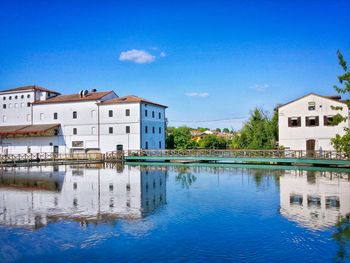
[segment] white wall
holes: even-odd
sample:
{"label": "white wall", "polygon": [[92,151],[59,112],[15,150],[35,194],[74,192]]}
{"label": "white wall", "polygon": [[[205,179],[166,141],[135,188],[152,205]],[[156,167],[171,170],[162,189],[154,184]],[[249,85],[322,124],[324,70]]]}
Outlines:
{"label": "white wall", "polygon": [[[324,150],[334,150],[329,140],[337,134],[344,135],[344,127],[349,127],[349,122],[343,123],[336,126],[324,126],[324,116],[337,115],[335,114],[340,113],[344,116],[348,116],[348,111],[347,107],[344,103],[340,103],[334,100],[328,99],[313,94],[286,105],[279,108],[279,145],[282,145],[293,150],[306,150],[306,140],[311,139],[315,139],[315,151],[321,148]],[[319,126],[315,127],[306,127],[304,118],[310,116],[319,116]],[[301,127],[288,127],[288,117],[301,117]],[[308,102],[315,102],[316,106],[316,110],[308,111]],[[338,111],[331,109],[331,106],[343,106],[343,111]]]}
{"label": "white wall", "polygon": [[[123,145],[123,150],[133,150],[140,149],[140,103],[118,103],[116,104],[107,104],[99,106],[100,110],[100,131],[102,140],[101,141],[101,148],[105,152],[112,151],[116,150],[117,145]],[[126,126],[130,126],[130,134],[126,133]],[[113,117],[109,117],[109,112],[111,109],[113,112]],[[111,135],[109,132],[109,127],[113,127],[113,132]],[[127,108],[130,112],[130,116],[126,116],[126,112]]]}

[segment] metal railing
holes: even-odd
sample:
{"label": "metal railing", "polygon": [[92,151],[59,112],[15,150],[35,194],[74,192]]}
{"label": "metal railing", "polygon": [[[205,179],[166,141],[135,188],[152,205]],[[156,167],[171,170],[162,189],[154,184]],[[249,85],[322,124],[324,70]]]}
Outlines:
{"label": "metal railing", "polygon": [[180,150],[136,150],[118,151],[106,153],[106,159],[109,159],[111,157],[117,159],[121,159],[125,156],[143,156],[164,157],[168,156],[177,157],[210,157],[233,158],[286,158],[309,159],[316,159],[339,160],[350,160],[347,154],[334,151],[328,151],[318,150],[314,151],[296,150],[226,150],[204,149],[188,149]]}
{"label": "metal railing", "polygon": [[52,161],[75,160],[104,160],[104,155],[100,153],[70,153],[66,154],[45,152],[43,153],[35,153],[13,154],[4,154],[0,155],[0,164],[6,163],[29,162],[33,162],[38,161],[36,162],[45,161]]}

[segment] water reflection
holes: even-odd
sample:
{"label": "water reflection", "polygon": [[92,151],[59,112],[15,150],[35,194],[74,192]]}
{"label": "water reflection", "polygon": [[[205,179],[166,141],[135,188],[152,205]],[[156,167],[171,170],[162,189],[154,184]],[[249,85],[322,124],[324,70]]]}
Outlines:
{"label": "water reflection", "polygon": [[350,212],[350,187],[349,174],[331,172],[309,171],[297,171],[285,171],[284,175],[280,177],[280,211],[282,215],[291,220],[296,222],[305,227],[313,229],[320,229],[335,225],[341,217],[343,217]]}
{"label": "water reflection", "polygon": [[111,167],[85,166],[42,166],[38,167],[23,167],[3,168],[0,173],[0,224],[4,225],[37,228],[44,226],[51,222],[63,219],[68,219],[79,221],[83,226],[90,223],[109,222],[121,218],[135,219],[143,217],[152,212],[166,202],[166,168],[156,167],[149,168],[145,167]]}

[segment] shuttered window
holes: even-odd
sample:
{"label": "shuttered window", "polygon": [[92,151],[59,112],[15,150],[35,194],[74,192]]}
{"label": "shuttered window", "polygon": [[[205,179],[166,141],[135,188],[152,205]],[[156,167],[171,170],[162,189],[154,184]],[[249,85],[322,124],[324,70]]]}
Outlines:
{"label": "shuttered window", "polygon": [[301,127],[301,117],[291,117],[289,118],[288,119],[288,127]]}
{"label": "shuttered window", "polygon": [[319,117],[317,116],[309,116],[311,117],[306,117],[305,119],[305,123],[306,127],[320,126],[319,125]]}

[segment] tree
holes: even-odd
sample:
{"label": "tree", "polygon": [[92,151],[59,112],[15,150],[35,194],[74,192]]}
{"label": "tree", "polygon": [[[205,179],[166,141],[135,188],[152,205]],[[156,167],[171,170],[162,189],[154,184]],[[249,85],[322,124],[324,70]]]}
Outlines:
{"label": "tree", "polygon": [[225,149],[227,144],[225,139],[223,137],[219,137],[214,135],[206,135],[203,139],[199,141],[199,147],[204,148],[221,149]]}
{"label": "tree", "polygon": [[276,110],[272,118],[271,118],[268,113],[262,109],[255,108],[251,113],[249,120],[244,125],[240,132],[235,135],[232,141],[232,148],[241,149],[274,149],[277,140],[278,132],[278,115]]}
{"label": "tree", "polygon": [[192,129],[188,127],[184,126],[176,128],[174,127],[169,127],[167,130],[167,137],[166,141],[167,149],[186,149],[195,148],[196,146],[196,142],[192,140],[191,131]]}
{"label": "tree", "polygon": [[230,130],[228,128],[224,128],[223,131],[225,133],[230,133]]}
{"label": "tree", "polygon": [[216,132],[221,133],[221,129],[220,128],[216,128]]}
{"label": "tree", "polygon": [[[338,49],[337,53],[339,65],[341,66],[344,72],[343,74],[338,76],[339,83],[343,86],[334,85],[334,89],[340,94],[350,95],[350,71],[348,70],[347,63],[344,58],[341,52]],[[333,138],[332,137],[331,142],[336,151],[345,153],[348,156],[350,156],[350,130],[348,127],[344,127],[345,134],[342,136],[338,134]],[[334,116],[331,125],[337,125],[347,120],[348,120],[348,115],[344,116],[339,113]],[[340,111],[343,110],[343,107],[337,106],[332,106],[332,109]],[[350,102],[348,99],[346,102],[348,109],[350,109]]]}

